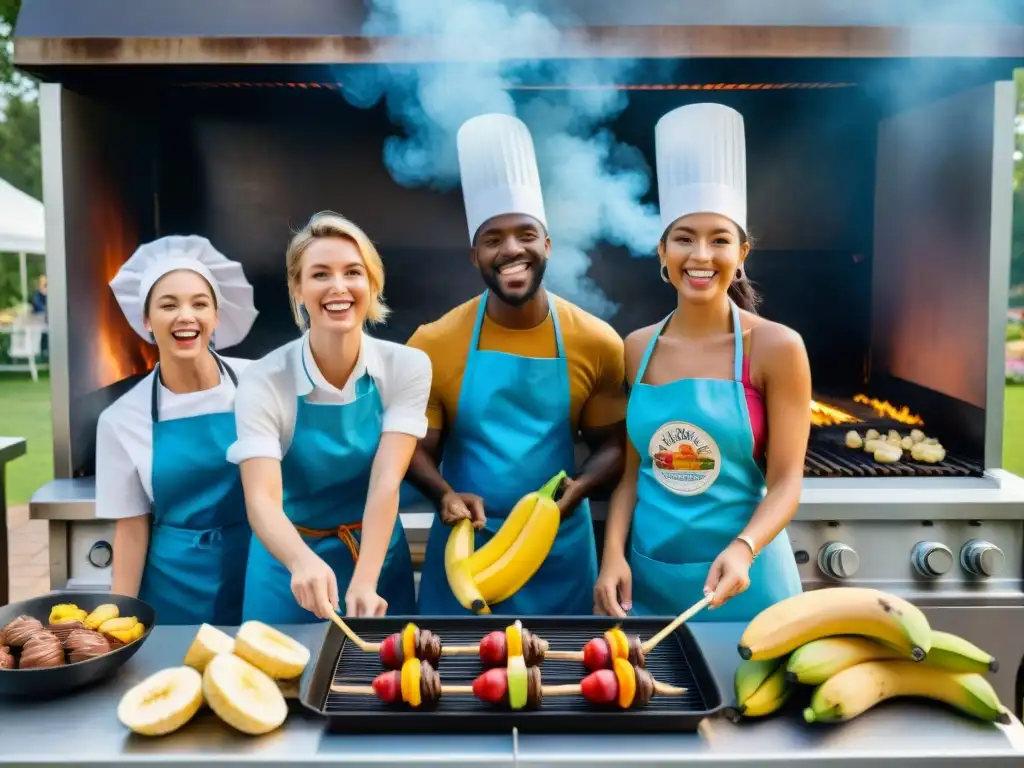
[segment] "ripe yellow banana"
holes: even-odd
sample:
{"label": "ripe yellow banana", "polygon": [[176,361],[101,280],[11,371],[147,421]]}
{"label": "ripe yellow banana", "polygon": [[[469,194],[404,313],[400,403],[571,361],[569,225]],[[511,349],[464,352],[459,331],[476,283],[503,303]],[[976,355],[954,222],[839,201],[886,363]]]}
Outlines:
{"label": "ripe yellow banana", "polygon": [[490,610],[469,568],[469,559],[473,552],[475,544],[475,532],[470,521],[464,518],[456,523],[446,542],[445,553],[445,569],[448,582],[453,594],[463,607],[478,614],[489,614]]}
{"label": "ripe yellow banana", "polygon": [[786,702],[792,694],[794,687],[785,677],[785,668],[780,664],[744,702],[738,704],[737,708],[743,717],[762,717],[778,711]]}
{"label": "ripe yellow banana", "polygon": [[952,672],[905,660],[865,662],[840,672],[817,688],[812,697],[810,706],[803,711],[806,722],[835,722],[849,720],[870,709],[879,702],[898,697],[926,698],[944,703],[981,720],[1008,723],[1010,718],[992,687],[985,678],[977,674]]}
{"label": "ripe yellow banana", "polygon": [[781,657],[814,640],[835,635],[855,635],[871,637],[901,652],[908,658],[919,661],[924,659],[932,645],[932,631],[926,617],[918,608],[902,598],[875,589],[835,587],[810,591],[788,598],[765,609],[748,624],[740,640],[739,652],[742,659],[757,660]]}
{"label": "ripe yellow banana", "polygon": [[474,575],[478,575],[492,567],[512,546],[522,533],[539,504],[545,504],[555,507],[553,497],[567,475],[563,470],[550,480],[538,491],[526,494],[518,502],[493,537],[470,556],[469,569]]}
{"label": "ripe yellow banana", "polygon": [[957,672],[976,673],[997,672],[999,667],[998,661],[990,654],[961,637],[949,633],[933,630],[932,637],[933,642],[925,660],[926,665]]}
{"label": "ripe yellow banana", "polygon": [[532,514],[520,534],[508,549],[488,568],[475,574],[476,584],[487,603],[494,604],[506,600],[523,587],[541,566],[550,552],[560,525],[560,513],[554,502],[539,500]]}
{"label": "ripe yellow banana", "polygon": [[860,663],[876,660],[885,660],[908,659],[904,654],[866,637],[852,636],[834,636],[812,641],[795,650],[789,658],[786,667],[786,675],[789,680],[807,685],[819,685],[834,675]]}

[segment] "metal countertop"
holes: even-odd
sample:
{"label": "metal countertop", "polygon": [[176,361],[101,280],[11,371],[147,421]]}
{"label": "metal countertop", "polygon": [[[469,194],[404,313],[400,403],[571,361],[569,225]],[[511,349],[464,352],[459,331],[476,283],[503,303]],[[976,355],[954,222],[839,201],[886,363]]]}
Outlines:
{"label": "metal countertop", "polygon": [[[130,734],[115,718],[119,698],[130,687],[156,670],[179,664],[197,628],[157,626],[145,644],[111,681],[50,702],[0,701],[0,765],[137,766],[234,765],[285,766],[326,763],[373,766],[423,765],[492,766],[614,765],[618,768],[636,766],[749,767],[826,762],[830,766],[845,768],[892,763],[929,768],[1024,765],[1024,726],[1016,720],[1009,726],[983,724],[919,702],[890,702],[845,725],[812,727],[803,723],[797,709],[767,720],[735,725],[721,718],[705,721],[698,734],[635,736],[559,736],[517,735],[447,737],[413,736],[373,737],[330,735],[323,730],[323,720],[296,702],[283,728],[264,737],[248,737],[233,731],[206,709],[178,733],[151,739]],[[733,671],[737,662],[736,644],[743,627],[738,624],[696,624],[691,625],[727,701],[731,703]],[[315,652],[320,647],[326,624],[280,627]]]}

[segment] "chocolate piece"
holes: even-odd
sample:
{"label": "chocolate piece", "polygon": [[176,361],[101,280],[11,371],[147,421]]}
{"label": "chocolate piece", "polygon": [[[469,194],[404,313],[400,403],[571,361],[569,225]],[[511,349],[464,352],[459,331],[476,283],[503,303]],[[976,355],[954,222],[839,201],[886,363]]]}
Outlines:
{"label": "chocolate piece", "polygon": [[642,642],[638,635],[631,635],[627,637],[629,646],[628,659],[629,663],[636,667],[645,668],[645,653],[642,646]]}
{"label": "chocolate piece", "polygon": [[546,652],[549,646],[548,642],[529,630],[523,628],[521,632],[523,653],[524,661],[529,668],[543,663]]}
{"label": "chocolate piece", "polygon": [[442,694],[442,683],[439,674],[433,666],[426,659],[421,659],[421,671],[420,682],[421,706],[432,706],[438,702]]}
{"label": "chocolate piece", "polygon": [[439,663],[442,651],[442,646],[440,638],[430,630],[418,629],[415,642],[416,656],[418,659],[429,662],[430,665],[436,668]]}
{"label": "chocolate piece", "polygon": [[5,669],[16,669],[16,662],[7,645],[0,645],[0,670]]}
{"label": "chocolate piece", "polygon": [[84,629],[84,624],[76,619],[74,619],[64,622],[51,622],[47,629],[53,634],[63,643],[71,633],[77,630]]}
{"label": "chocolate piece", "polygon": [[[527,668],[527,698],[526,709],[539,709],[542,703],[543,693],[540,667],[536,666],[531,666]],[[525,642],[524,644],[524,655],[525,653]]]}
{"label": "chocolate piece", "polygon": [[636,692],[630,708],[639,708],[647,705],[650,701],[654,694],[654,687],[655,683],[653,677],[646,669],[634,666],[634,670],[636,679]]}
{"label": "chocolate piece", "polygon": [[5,640],[7,645],[14,648],[20,648],[24,646],[27,641],[35,635],[47,631],[39,620],[28,616],[22,615],[10,622],[4,629]]}
{"label": "chocolate piece", "polygon": [[106,654],[111,651],[111,646],[107,638],[98,632],[86,629],[78,629],[71,632],[64,641],[64,649],[70,653],[70,662],[75,663]]}
{"label": "chocolate piece", "polygon": [[59,640],[52,634],[44,631],[35,635],[23,646],[20,658],[20,669],[51,667],[64,665],[64,649]]}

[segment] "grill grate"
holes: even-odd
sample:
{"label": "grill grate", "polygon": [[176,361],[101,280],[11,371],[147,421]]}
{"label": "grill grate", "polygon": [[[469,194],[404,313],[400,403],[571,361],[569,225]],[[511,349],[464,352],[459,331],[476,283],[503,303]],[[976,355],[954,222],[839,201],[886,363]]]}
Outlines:
{"label": "grill grate", "polygon": [[981,465],[968,459],[947,452],[945,459],[936,465],[913,461],[908,452],[904,452],[904,458],[898,462],[887,464],[876,462],[873,457],[860,451],[819,439],[812,439],[805,457],[804,476],[812,477],[981,477],[984,473]]}
{"label": "grill grate", "polygon": [[[436,707],[426,710],[386,704],[375,697],[330,692],[330,684],[367,685],[384,669],[377,655],[362,652],[335,627],[330,625],[304,702],[328,717],[331,730],[359,733],[376,730],[392,732],[509,732],[513,726],[523,730],[569,732],[638,732],[694,730],[701,719],[721,706],[721,696],[699,649],[685,625],[659,644],[648,656],[646,667],[657,681],[687,688],[685,696],[654,696],[644,709],[626,711],[589,704],[581,695],[545,696],[540,711],[515,713],[496,708],[467,694],[442,696]],[[552,650],[580,651],[587,642],[615,624],[607,617],[530,617],[522,624],[548,641]],[[445,645],[473,645],[490,631],[503,629],[513,620],[506,617],[412,617],[413,622],[438,634]],[[476,656],[443,656],[438,669],[444,685],[468,685],[485,670]],[[541,665],[543,685],[577,684],[587,673],[581,662],[548,659]],[[351,628],[368,642],[377,642],[402,628],[408,619],[394,618],[349,620]],[[669,620],[628,618],[618,623],[624,631],[646,639],[661,630]]]}

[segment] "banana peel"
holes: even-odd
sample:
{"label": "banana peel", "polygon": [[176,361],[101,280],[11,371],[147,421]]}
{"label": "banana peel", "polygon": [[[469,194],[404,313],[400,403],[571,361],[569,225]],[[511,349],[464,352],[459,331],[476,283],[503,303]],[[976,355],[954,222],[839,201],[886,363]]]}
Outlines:
{"label": "banana peel", "polygon": [[462,606],[479,614],[490,613],[489,605],[506,600],[518,591],[535,574],[549,554],[557,533],[561,516],[554,498],[567,475],[563,470],[549,480],[540,490],[523,495],[500,528],[482,548],[475,550],[475,533],[469,520],[461,520],[452,529],[445,550],[445,567],[449,585]]}

